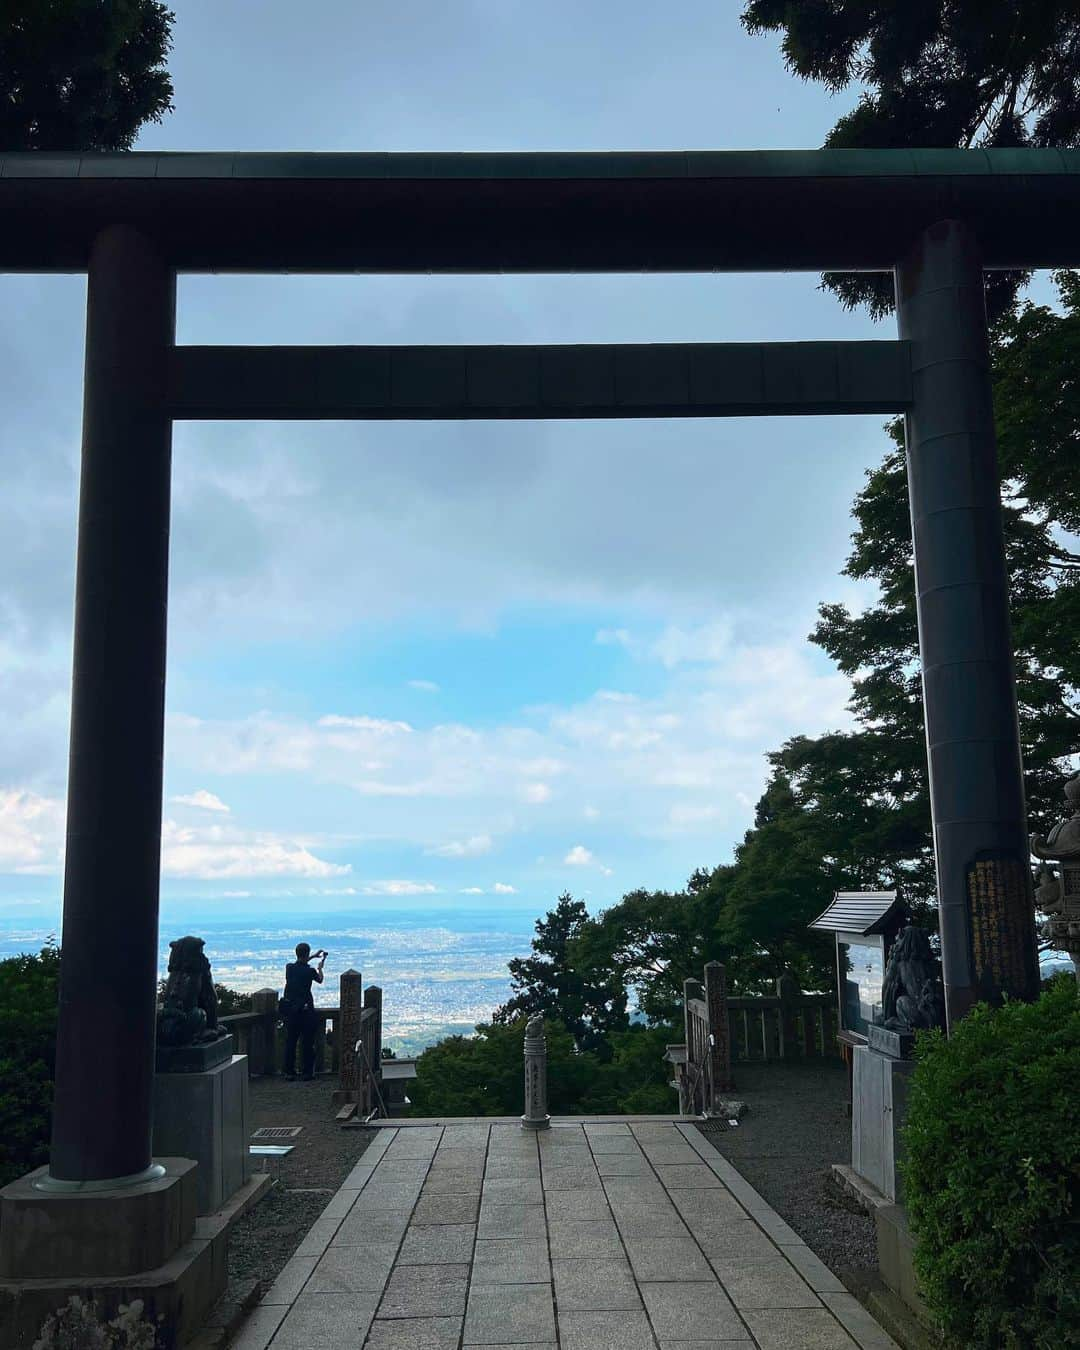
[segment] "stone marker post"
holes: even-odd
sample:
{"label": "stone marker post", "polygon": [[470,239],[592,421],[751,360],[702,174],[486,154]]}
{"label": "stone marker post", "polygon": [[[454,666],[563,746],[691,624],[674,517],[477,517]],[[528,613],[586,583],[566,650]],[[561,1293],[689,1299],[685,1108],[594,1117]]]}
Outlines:
{"label": "stone marker post", "polygon": [[525,1112],[522,1118],[522,1127],[526,1129],[546,1129],[550,1127],[550,1117],[547,1110],[547,1051],[542,1017],[537,1015],[530,1018],[526,1027],[524,1046],[525,1072]]}
{"label": "stone marker post", "polygon": [[732,1090],[734,1086],[731,1068],[731,1052],[725,969],[722,963],[713,961],[705,965],[705,995],[708,1014],[709,1039],[708,1056],[710,1088],[710,1099],[705,1105],[706,1114],[712,1113],[716,1105],[716,1093]]}
{"label": "stone marker post", "polygon": [[356,1047],[360,1036],[362,997],[362,973],[350,968],[339,977],[339,1002],[340,1008],[337,1029],[339,1061],[339,1090],[335,1095],[335,1101],[340,1103],[357,1102],[360,1084],[360,1069]]}

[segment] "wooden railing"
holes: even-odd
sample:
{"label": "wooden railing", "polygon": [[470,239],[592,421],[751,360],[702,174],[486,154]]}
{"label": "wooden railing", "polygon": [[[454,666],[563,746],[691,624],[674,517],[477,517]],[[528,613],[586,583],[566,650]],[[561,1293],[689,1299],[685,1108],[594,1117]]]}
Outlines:
{"label": "wooden railing", "polygon": [[777,979],[775,996],[727,996],[724,967],[714,961],[706,966],[704,983],[692,979],[684,982],[684,1044],[669,1046],[665,1057],[674,1067],[674,1086],[679,1094],[679,1109],[682,1114],[709,1116],[723,1112],[722,1095],[734,1087],[731,1063],[838,1055],[835,1001],[831,995],[801,993],[790,975]]}

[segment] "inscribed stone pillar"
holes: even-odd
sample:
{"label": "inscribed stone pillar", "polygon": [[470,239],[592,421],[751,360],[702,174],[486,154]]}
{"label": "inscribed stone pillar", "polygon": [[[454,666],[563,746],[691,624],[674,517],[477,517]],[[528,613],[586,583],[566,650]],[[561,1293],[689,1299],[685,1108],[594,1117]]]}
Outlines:
{"label": "inscribed stone pillar", "polygon": [[166,403],[168,368],[174,338],[175,276],[144,236],[128,225],[106,227],[94,242],[89,265],[62,947],[50,1180],[83,1184],[141,1178],[151,1164],[151,1110],[154,1062],[170,490],[171,422]]}
{"label": "inscribed stone pillar", "polygon": [[360,972],[350,968],[339,977],[339,1014],[337,1032],[339,1039],[339,1085],[342,1101],[356,1101],[360,1083],[360,1070],[356,1046],[360,1036],[362,978]]}
{"label": "inscribed stone pillar", "polygon": [[964,222],[946,219],[924,231],[895,272],[900,337],[911,343],[913,402],[905,425],[921,663],[945,993],[950,1026],[981,998],[1035,997],[1039,979],[1016,702],[981,261],[976,240]]}

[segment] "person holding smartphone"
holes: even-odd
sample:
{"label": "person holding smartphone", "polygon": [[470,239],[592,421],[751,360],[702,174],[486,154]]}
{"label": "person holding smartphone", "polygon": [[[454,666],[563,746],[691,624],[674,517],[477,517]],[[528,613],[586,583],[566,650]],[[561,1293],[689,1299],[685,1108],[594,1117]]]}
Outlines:
{"label": "person holding smartphone", "polygon": [[[279,1005],[286,1029],[284,1077],[291,1081],[296,1079],[296,1051],[298,1040],[301,1046],[302,1076],[305,1081],[314,1079],[315,1035],[317,1020],[312,993],[312,984],[324,982],[323,965],[329,953],[323,950],[312,952],[309,944],[302,942],[296,946],[296,961],[287,964],[285,971],[285,991]],[[319,962],[314,968],[310,963],[313,959]]]}

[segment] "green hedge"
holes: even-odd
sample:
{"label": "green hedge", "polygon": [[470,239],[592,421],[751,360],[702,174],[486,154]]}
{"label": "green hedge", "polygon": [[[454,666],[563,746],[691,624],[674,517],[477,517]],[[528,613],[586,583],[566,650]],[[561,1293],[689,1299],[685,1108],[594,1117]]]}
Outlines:
{"label": "green hedge", "polygon": [[999,1009],[978,1006],[944,1038],[939,1032],[920,1036],[905,1133],[904,1193],[915,1240],[915,1266],[927,1305],[945,1331],[947,1343],[970,1350],[1051,1350],[1080,1343],[1080,1011],[1075,978],[1063,974],[1034,1004],[1010,1003]]}

